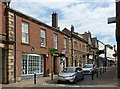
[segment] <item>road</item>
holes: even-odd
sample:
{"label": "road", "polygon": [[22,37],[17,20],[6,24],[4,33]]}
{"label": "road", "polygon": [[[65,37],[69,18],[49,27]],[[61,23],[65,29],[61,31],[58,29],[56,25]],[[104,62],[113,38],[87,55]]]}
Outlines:
{"label": "road", "polygon": [[[29,79],[29,81],[26,80],[20,83],[18,83],[11,85],[7,85],[7,87],[4,86],[2,89],[14,89],[19,88],[17,89],[21,88],[20,89],[22,88],[25,89],[23,88],[28,89],[34,89],[36,88],[41,89],[39,88],[45,89],[49,87],[49,88],[54,89],[55,87],[55,89],[57,88],[58,89],[62,87],[64,89],[71,89],[69,88],[75,89],[73,88],[78,89],[76,88],[85,89],[119,89],[120,83],[118,82],[117,75],[117,66],[113,66],[115,65],[108,67],[106,72],[103,73],[102,71],[102,75],[99,74],[98,78],[95,73],[94,77],[92,81],[92,77],[90,75],[86,75],[84,76],[84,80],[81,80],[79,81],[75,84],[65,83],[57,84],[57,78],[53,79],[55,80],[50,80],[49,78],[46,80],[42,78],[38,79],[38,80],[37,84],[32,84],[32,80],[31,83]],[[41,81],[42,79],[42,83]]]}
{"label": "road", "polygon": [[108,67],[106,72],[103,73],[103,71],[101,75],[100,76],[100,72],[97,78],[97,74],[94,74],[93,80],[92,81],[92,76],[90,75],[86,75],[84,76],[84,80],[82,80],[78,81],[76,84],[64,83],[66,82],[59,84],[57,84],[57,79],[55,79],[52,81],[47,81],[45,85],[60,86],[89,86],[87,85],[92,86],[112,86],[110,87],[115,86],[119,86],[119,83],[117,77],[117,73],[116,68],[117,70],[116,66],[113,65],[113,66]]}

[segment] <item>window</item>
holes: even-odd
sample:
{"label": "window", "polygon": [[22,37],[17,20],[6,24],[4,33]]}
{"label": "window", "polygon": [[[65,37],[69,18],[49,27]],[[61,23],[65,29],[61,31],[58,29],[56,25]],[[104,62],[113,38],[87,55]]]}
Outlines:
{"label": "window", "polygon": [[34,74],[34,72],[35,72],[39,74],[43,74],[44,66],[44,56],[42,55],[26,54],[23,54],[22,57],[22,65],[23,73],[21,74],[25,75]]}
{"label": "window", "polygon": [[80,52],[82,49],[81,42],[79,46],[80,46]]}
{"label": "window", "polygon": [[74,49],[77,50],[78,49],[78,45],[76,41],[74,43]]}
{"label": "window", "polygon": [[40,33],[41,41],[41,47],[45,47],[46,45],[46,39],[45,34],[45,30],[42,30],[42,28]]}
{"label": "window", "polygon": [[24,22],[22,22],[22,43],[29,43],[29,42],[28,39],[29,41],[28,34],[28,23]]}
{"label": "window", "polygon": [[64,38],[64,47],[66,50],[67,46],[67,38]]}
{"label": "window", "polygon": [[82,48],[85,53],[85,45],[81,45],[84,46]]}
{"label": "window", "polygon": [[54,34],[54,48],[57,49],[58,49],[58,35],[56,34]]}

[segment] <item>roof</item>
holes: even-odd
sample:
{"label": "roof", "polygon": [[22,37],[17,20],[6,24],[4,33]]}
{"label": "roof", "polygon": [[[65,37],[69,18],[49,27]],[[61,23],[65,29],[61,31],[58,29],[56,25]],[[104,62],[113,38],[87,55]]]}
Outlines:
{"label": "roof", "polygon": [[84,34],[80,34],[83,35],[83,36],[88,42],[89,38],[90,36],[91,38],[91,34],[88,30],[88,34],[86,31]]}
{"label": "roof", "polygon": [[78,36],[78,33],[74,32],[71,34],[71,31],[66,28],[65,28],[61,31],[66,34],[67,34],[67,35],[75,38],[83,42],[88,43],[86,40]]}
{"label": "roof", "polygon": [[54,27],[48,25],[42,22],[35,18],[22,13],[22,12],[12,9],[14,8],[9,8],[9,11],[21,17],[34,22],[34,23],[45,26],[45,27],[49,28],[54,31],[58,32],[64,35],[67,35],[65,34],[61,31]]}

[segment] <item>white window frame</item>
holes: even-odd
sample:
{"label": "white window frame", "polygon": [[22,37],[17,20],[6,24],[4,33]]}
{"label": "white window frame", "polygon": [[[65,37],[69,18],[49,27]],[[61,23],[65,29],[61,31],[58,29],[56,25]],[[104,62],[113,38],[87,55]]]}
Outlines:
{"label": "white window frame", "polygon": [[[41,47],[46,47],[46,31],[43,29],[41,29],[40,32],[40,41],[41,39],[40,43]],[[43,42],[42,43],[42,41],[43,41]]]}
{"label": "white window frame", "polygon": [[58,35],[56,34],[54,34],[54,48],[57,49],[58,49]]}
{"label": "white window frame", "polygon": [[78,48],[78,42],[76,41],[74,41],[74,49],[77,50]]}
{"label": "white window frame", "polygon": [[[44,56],[43,55],[37,55],[37,54],[22,54],[22,56],[25,55],[27,56],[27,59],[26,60],[27,60],[27,73],[25,74],[22,73],[22,76],[26,76],[26,75],[33,75],[34,74],[32,69],[34,68],[29,69],[30,67],[36,67],[36,68],[39,68],[39,71],[33,71],[36,72],[36,74],[43,74],[44,73]],[[35,60],[37,59],[34,59],[34,60],[33,59],[30,59],[30,56],[31,58],[39,57],[39,63],[36,63],[39,64],[39,66],[36,66],[34,65],[36,62]],[[22,72],[25,71],[23,70],[23,58],[22,58]],[[32,70],[32,73],[29,73],[30,70]],[[31,63],[32,60],[32,63]],[[35,62],[34,61],[35,61]],[[30,65],[30,66],[29,66]]]}
{"label": "white window frame", "polygon": [[67,38],[64,37],[64,49],[67,49]]}
{"label": "white window frame", "polygon": [[22,22],[22,43],[27,43],[28,45],[29,41],[29,35],[28,32],[29,34],[28,29],[28,23],[26,22]]}

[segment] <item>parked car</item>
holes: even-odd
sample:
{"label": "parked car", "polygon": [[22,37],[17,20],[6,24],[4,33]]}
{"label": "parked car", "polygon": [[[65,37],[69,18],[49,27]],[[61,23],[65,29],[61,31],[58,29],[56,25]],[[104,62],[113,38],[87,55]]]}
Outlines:
{"label": "parked car", "polygon": [[78,80],[82,79],[83,81],[84,77],[83,73],[82,68],[78,67],[67,67],[63,69],[64,70],[60,72],[58,76],[58,83],[65,81],[66,82],[67,81],[72,83],[76,83]]}
{"label": "parked car", "polygon": [[96,71],[96,68],[97,66],[93,64],[85,64],[82,69],[83,69],[83,74],[92,74],[93,72],[93,75]]}

